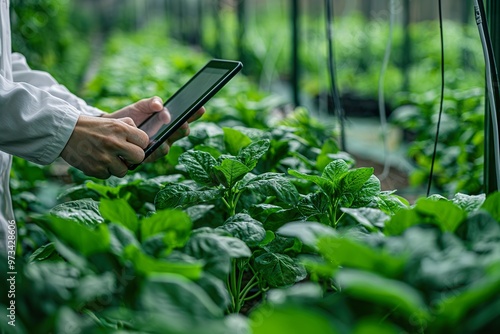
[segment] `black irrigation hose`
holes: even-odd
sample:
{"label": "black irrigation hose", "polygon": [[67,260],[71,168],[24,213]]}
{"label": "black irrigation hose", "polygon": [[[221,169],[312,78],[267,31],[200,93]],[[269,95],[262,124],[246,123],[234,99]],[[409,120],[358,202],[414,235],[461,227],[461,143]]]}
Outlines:
{"label": "black irrigation hose", "polygon": [[344,125],[344,111],[341,104],[339,93],[336,82],[335,71],[335,64],[333,48],[333,36],[332,25],[333,21],[332,14],[333,8],[331,4],[330,0],[325,0],[326,24],[327,25],[326,30],[328,45],[328,66],[330,82],[330,87],[334,106],[334,110],[338,118],[340,126],[340,145],[342,150],[346,152],[345,126]]}
{"label": "black irrigation hose", "polygon": [[435,138],[431,166],[430,173],[428,181],[427,194],[427,198],[430,194],[431,187],[434,170],[434,166],[436,157],[438,140],[439,140],[439,133],[442,115],[443,111],[444,95],[445,80],[444,61],[444,43],[443,28],[442,5],[442,1],[440,0],[438,1],[439,11],[439,20],[440,32],[441,54],[441,89],[440,106]]}

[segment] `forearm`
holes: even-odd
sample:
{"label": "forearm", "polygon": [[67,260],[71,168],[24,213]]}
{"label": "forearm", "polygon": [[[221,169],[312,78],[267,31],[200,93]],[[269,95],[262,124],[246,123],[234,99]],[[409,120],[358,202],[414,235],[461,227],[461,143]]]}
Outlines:
{"label": "forearm", "polygon": [[68,140],[80,115],[80,111],[68,103],[40,89],[25,83],[15,83],[0,76],[0,105],[2,106],[0,128],[0,150],[26,159],[35,163],[44,164],[50,163],[58,157]]}
{"label": "forearm", "polygon": [[13,53],[12,58],[13,62],[12,66],[13,70],[13,81],[19,83],[26,83],[43,90],[47,92],[51,95],[65,101],[81,112],[82,114],[94,116],[102,116],[104,112],[96,108],[90,106],[82,99],[73,94],[64,86],[58,83],[49,73],[41,71],[33,70],[29,67],[24,56],[18,53]]}

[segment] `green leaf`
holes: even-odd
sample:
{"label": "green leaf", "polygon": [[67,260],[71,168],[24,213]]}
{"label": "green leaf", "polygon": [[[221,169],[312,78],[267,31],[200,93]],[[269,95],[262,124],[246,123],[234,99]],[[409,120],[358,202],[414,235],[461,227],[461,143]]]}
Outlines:
{"label": "green leaf", "polygon": [[221,279],[225,279],[229,273],[231,261],[232,258],[247,258],[251,256],[251,252],[247,245],[240,239],[211,232],[211,229],[205,228],[204,229],[195,231],[184,248],[185,252],[190,255],[205,262],[204,270]]}
{"label": "green leaf", "polygon": [[469,249],[480,254],[494,254],[500,250],[500,224],[486,211],[480,210],[469,215],[465,221],[457,228],[456,233],[467,245]]}
{"label": "green leaf", "polygon": [[454,232],[457,227],[463,222],[467,215],[465,211],[450,201],[446,200],[437,200],[439,201],[423,198],[417,201],[415,209],[418,213],[426,216],[430,216],[431,222],[439,226],[443,232]]}
{"label": "green leaf", "polygon": [[343,193],[355,193],[359,191],[363,186],[371,177],[373,174],[374,169],[370,167],[361,168],[350,170],[341,177],[340,191]]}
{"label": "green leaf", "polygon": [[478,210],[485,201],[486,197],[484,194],[476,195],[468,195],[460,193],[457,193],[452,200],[453,203],[462,209],[469,213]]}
{"label": "green leaf", "polygon": [[56,206],[50,210],[50,214],[57,217],[70,220],[75,221],[81,224],[89,227],[93,227],[105,221],[100,214],[99,207],[99,202],[95,201],[91,199],[82,199],[80,200],[71,201],[60,204]]}
{"label": "green leaf", "polygon": [[338,160],[333,161],[327,165],[323,171],[322,175],[322,179],[323,178],[330,181],[334,186],[335,189],[339,183],[344,176],[349,172],[349,167],[347,163],[343,160],[342,159],[338,159]]}
{"label": "green leaf", "polygon": [[246,243],[248,247],[254,247],[260,244],[262,240],[266,237],[266,231],[263,226],[261,222],[257,221],[247,214],[239,213],[234,216],[230,217],[224,224],[224,225],[216,229],[225,231],[232,235],[232,236],[240,239]]}
{"label": "green leaf", "polygon": [[241,150],[238,155],[237,158],[251,170],[253,170],[257,164],[259,159],[265,154],[266,154],[269,149],[270,145],[270,141],[267,139],[263,139],[265,140],[260,140],[256,142],[252,142],[252,143]]}
{"label": "green leaf", "polygon": [[53,259],[60,259],[60,257],[55,248],[55,246],[53,242],[52,242],[38,248],[31,254],[29,258],[28,263],[41,261],[45,261]]}
{"label": "green leaf", "polygon": [[301,241],[297,238],[285,236],[278,234],[276,234],[274,239],[266,245],[260,247],[270,253],[280,253],[289,255],[293,256],[301,252],[302,245]]}
{"label": "green leaf", "polygon": [[168,328],[177,327],[178,330],[164,332],[179,333],[188,333],[180,328],[189,328],[195,324],[199,326],[210,319],[223,318],[223,312],[210,298],[203,289],[194,283],[177,275],[161,274],[150,276],[144,283],[140,295],[140,301],[142,308],[154,314],[161,314],[164,318],[166,322],[171,323]]}
{"label": "green leaf", "polygon": [[206,186],[215,186],[218,184],[215,179],[211,177],[213,168],[217,165],[217,161],[208,153],[200,151],[188,151],[181,155],[178,161],[185,166],[189,174],[193,180],[201,185]]}
{"label": "green leaf", "polygon": [[66,199],[73,200],[86,199],[90,198],[95,200],[99,200],[100,197],[98,192],[88,188],[86,184],[80,184],[82,185],[77,185],[67,189],[60,194],[57,198],[59,200]]}
{"label": "green leaf", "polygon": [[184,177],[178,174],[171,175],[164,175],[150,179],[145,180],[143,179],[137,180],[120,186],[118,197],[126,199],[129,204],[137,211],[142,208],[145,203],[153,203],[156,195],[164,186],[166,184],[180,182]]}
{"label": "green leaf", "polygon": [[385,235],[391,236],[400,235],[406,230],[411,227],[422,223],[423,221],[416,211],[412,209],[408,208],[409,209],[402,209],[397,212],[385,223],[384,230]]}
{"label": "green leaf", "polygon": [[185,150],[181,147],[177,145],[172,145],[166,157],[166,159],[170,165],[175,166],[177,166],[179,162],[179,157],[183,154]]}
{"label": "green leaf", "polygon": [[298,221],[296,222],[291,222],[279,228],[277,232],[285,236],[293,237],[297,238],[310,247],[317,248],[319,237],[334,236],[338,233],[334,229],[321,223],[304,221]]}
{"label": "green leaf", "polygon": [[335,237],[320,237],[317,244],[318,253],[334,266],[332,268],[341,267],[348,267],[367,270],[374,272],[378,272],[386,276],[395,277],[403,271],[406,258],[403,254],[398,256],[392,255],[383,250],[378,250],[368,246],[358,241],[352,240],[346,237]]}
{"label": "green leaf", "polygon": [[155,273],[169,273],[178,274],[190,279],[196,280],[201,277],[203,265],[202,262],[176,262],[160,259],[156,259],[145,254],[137,247],[134,245],[128,245],[124,251],[124,257],[132,262],[136,271],[141,274],[146,276]]}
{"label": "green leaf", "polygon": [[266,231],[266,233],[265,238],[261,241],[262,242],[258,245],[262,248],[269,244],[271,242],[275,239],[275,233],[271,231]]}
{"label": "green leaf", "polygon": [[115,291],[116,282],[116,278],[114,274],[110,272],[106,272],[101,275],[91,275],[83,277],[79,282],[78,286],[75,292],[75,302],[79,304],[85,304],[93,301],[99,298],[113,298],[113,294]]}
{"label": "green leaf", "polygon": [[265,173],[257,176],[242,184],[242,189],[246,189],[250,191],[268,196],[275,196],[278,200],[291,206],[298,202],[299,194],[297,190],[290,180],[284,177],[283,174],[275,173]]}
{"label": "green leaf", "polygon": [[256,204],[249,208],[249,214],[256,219],[262,222],[265,222],[268,217],[272,214],[280,211],[284,209],[280,206],[270,204],[261,203],[257,204]]}
{"label": "green leaf", "polygon": [[108,220],[111,222],[117,223],[127,228],[135,233],[138,228],[138,220],[137,216],[135,212],[130,206],[126,200],[122,199],[102,199],[99,205],[99,209],[101,214],[103,218]]}
{"label": "green leaf", "polygon": [[88,256],[92,254],[109,251],[110,247],[110,234],[107,226],[103,224],[96,225],[94,229],[77,223],[75,221],[53,216],[49,216],[47,222],[43,223],[58,239],[85,256]]}
{"label": "green leaf", "polygon": [[316,162],[316,166],[318,170],[324,170],[325,167],[332,161],[329,157],[330,154],[335,154],[339,153],[339,148],[335,140],[331,139],[327,139],[323,144],[321,148],[321,152],[318,156]]}
{"label": "green leaf", "polygon": [[291,285],[304,279],[307,274],[304,267],[289,256],[284,254],[274,253],[265,253],[255,258],[255,270],[257,270],[268,283],[272,287],[283,287]]}
{"label": "green leaf", "polygon": [[226,146],[227,151],[233,156],[237,156],[240,150],[245,147],[251,144],[252,142],[250,138],[239,131],[235,130],[231,128],[223,127],[224,135],[224,139]]}
{"label": "green leaf", "polygon": [[110,243],[111,251],[118,255],[122,254],[124,249],[129,245],[135,245],[136,247],[140,247],[140,244],[135,235],[127,228],[122,225],[115,224],[111,223],[108,226],[110,233],[111,238]]}
{"label": "green leaf", "polygon": [[191,231],[192,225],[190,218],[184,211],[167,209],[158,211],[154,214],[146,218],[142,219],[140,223],[141,239],[143,241],[160,233],[164,233],[165,235],[163,239],[166,245],[170,248],[182,247],[186,242]]}
{"label": "green leaf", "polygon": [[[393,195],[394,191],[384,191],[379,193],[379,195],[375,199],[379,208],[380,209],[387,214],[392,215],[399,211],[399,210],[404,208],[408,208],[410,204],[407,200],[397,195]],[[370,180],[365,184],[365,188],[369,184]],[[364,187],[363,189],[360,191],[363,191]]]}
{"label": "green leaf", "polygon": [[221,151],[211,146],[201,145],[197,145],[192,149],[196,151],[209,153],[210,155],[216,159],[217,159],[222,155]]}
{"label": "green leaf", "polygon": [[224,281],[206,272],[204,272],[201,278],[196,282],[221,309],[226,309],[230,304],[230,297],[228,289]]}
{"label": "green leaf", "polygon": [[330,201],[326,194],[322,192],[315,193],[311,193],[302,198],[299,202],[297,206],[298,210],[305,219],[310,219],[308,218],[314,217],[318,222],[318,217],[325,215],[327,215],[330,204]]}
{"label": "green leaf", "polygon": [[242,179],[245,175],[251,171],[251,169],[239,161],[232,159],[227,158],[223,160],[219,166],[215,166],[214,169],[219,172],[216,173],[218,181],[222,184],[229,189],[233,187],[235,183]]}
{"label": "green leaf", "polygon": [[377,231],[377,228],[383,228],[385,224],[390,218],[389,216],[380,210],[371,208],[361,207],[363,208],[341,208],[342,211],[346,213],[352,217],[360,224],[366,228],[370,231]]}
{"label": "green leaf", "polygon": [[382,305],[391,310],[397,308],[397,310],[419,321],[425,321],[428,317],[428,313],[421,295],[417,290],[403,282],[382,277],[374,273],[359,270],[347,269],[343,269],[337,273],[335,277],[343,292],[358,299],[369,301],[377,305]]}
{"label": "green leaf", "polygon": [[168,185],[159,192],[158,193],[155,199],[155,205],[157,210],[189,206],[195,205],[217,199],[222,198],[223,189],[196,190],[189,186],[184,184],[171,184],[173,185]]}
{"label": "green leaf", "polygon": [[289,169],[288,172],[289,174],[298,178],[306,180],[314,183],[320,187],[328,196],[333,196],[335,193],[335,186],[333,182],[332,181],[321,176],[305,174],[294,170]]}
{"label": "green leaf", "polygon": [[87,182],[86,185],[88,189],[93,190],[101,195],[101,197],[110,198],[116,198],[118,194],[119,190],[119,188],[117,187],[105,185],[93,182]]}
{"label": "green leaf", "polygon": [[489,275],[476,280],[472,285],[461,291],[456,291],[452,296],[438,300],[436,307],[438,319],[438,321],[454,325],[458,325],[465,320],[464,318],[468,315],[470,311],[474,309],[480,305],[484,305],[489,300],[498,300],[498,295],[500,292],[500,271],[497,270]]}
{"label": "green leaf", "polygon": [[500,223],[500,192],[497,192],[492,194],[487,197],[484,203],[481,207],[481,209],[485,210],[490,213],[491,216]]}
{"label": "green leaf", "polygon": [[354,199],[351,206],[358,207],[368,206],[371,202],[377,202],[381,189],[380,181],[375,175],[371,175],[367,181],[363,185],[354,195]]}

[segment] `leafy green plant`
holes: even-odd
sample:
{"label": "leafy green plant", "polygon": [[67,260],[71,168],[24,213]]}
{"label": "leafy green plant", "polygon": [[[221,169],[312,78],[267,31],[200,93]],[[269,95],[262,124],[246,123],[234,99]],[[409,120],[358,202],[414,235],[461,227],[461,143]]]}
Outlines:
{"label": "leafy green plant", "polygon": [[195,205],[220,199],[226,208],[226,217],[235,216],[239,204],[246,208],[255,200],[248,196],[244,201],[240,201],[242,195],[249,191],[259,198],[273,196],[279,201],[292,206],[298,197],[298,193],[288,180],[278,173],[266,173],[252,176],[251,171],[257,166],[258,160],[269,150],[269,140],[262,140],[253,142],[241,132],[226,127],[224,139],[228,151],[234,154],[222,154],[216,159],[208,152],[196,150],[183,153],[179,158],[179,162],[185,167],[191,178],[199,187],[194,187],[184,184],[178,184],[168,185],[159,192],[155,200],[156,209],[171,207],[183,207]]}
{"label": "leafy green plant", "polygon": [[321,176],[305,174],[294,170],[288,171],[292,175],[310,181],[317,185],[321,190],[309,196],[303,205],[306,207],[305,203],[309,204],[310,212],[310,216],[318,215],[320,221],[325,221],[331,226],[336,227],[339,221],[346,212],[346,208],[374,207],[381,208],[388,213],[393,213],[408,205],[406,201],[387,192],[382,192],[379,179],[373,175],[373,168],[364,168],[350,169],[347,163],[343,160],[339,159],[328,164],[323,171]]}
{"label": "leafy green plant", "polygon": [[[34,228],[36,236],[20,232],[16,272],[16,332],[91,332],[206,333],[271,333],[296,332],[344,333],[457,332],[492,332],[498,327],[500,212],[500,194],[472,196],[458,193],[449,199],[438,195],[419,199],[412,205],[392,191],[383,191],[371,168],[356,168],[354,159],[337,147],[332,130],[300,107],[278,123],[269,117],[276,102],[253,92],[241,77],[242,81],[213,102],[223,110],[193,124],[190,136],[177,141],[166,158],[142,167],[121,179],[96,180],[70,168],[71,181],[61,189],[57,204],[47,213],[45,207],[29,207],[30,187],[44,187],[45,170],[20,162],[13,174],[19,212],[25,208],[23,227]],[[126,66],[131,75],[148,76],[148,82],[128,82],[126,77],[99,74],[89,87],[89,97],[108,107],[166,86],[165,79],[176,85],[196,69],[203,56],[186,57],[188,50],[172,42],[159,59],[152,55],[166,47],[151,42],[148,56],[142,53],[138,43],[150,38],[119,34],[108,44],[107,54],[116,56],[114,63],[106,59],[103,72]],[[10,301],[4,293],[0,297],[4,317]],[[7,261],[0,261],[0,279],[5,279]],[[160,64],[155,73],[145,70],[152,62]],[[13,329],[3,321],[0,328],[7,331]]]}
{"label": "leafy green plant", "polygon": [[[325,281],[327,285],[310,283],[295,286],[287,291],[270,291],[267,302],[250,315],[253,333],[265,333],[274,326],[287,326],[283,320],[295,321],[284,314],[297,314],[308,324],[322,328],[322,332],[350,332],[358,330],[362,327],[374,328],[373,319],[377,319],[377,328],[384,327],[386,332],[417,331],[436,333],[444,331],[463,332],[486,331],[498,325],[499,314],[497,308],[498,302],[494,296],[498,293],[500,250],[498,246],[500,235],[500,223],[498,209],[500,194],[496,193],[487,197],[458,194],[451,200],[437,196],[421,200],[411,208],[401,210],[385,221],[384,231],[387,236],[382,239],[375,233],[355,233],[351,230],[342,232],[317,223],[307,222],[296,222],[284,226],[279,230],[281,234],[298,238],[316,252],[302,257],[302,261],[310,273],[313,282]],[[461,214],[448,215],[451,210]]]}
{"label": "leafy green plant", "polygon": [[[483,179],[484,147],[484,92],[480,89],[472,89],[466,91],[448,90],[445,94],[443,119],[442,119],[435,166],[435,173],[432,181],[437,191],[450,196],[458,192],[465,192],[471,194],[479,194],[482,190]],[[429,177],[431,161],[437,124],[437,117],[439,96],[433,90],[427,93],[411,95],[404,105],[394,111],[390,120],[405,130],[412,139],[409,147],[408,154],[417,167],[410,177],[411,184],[415,186],[421,186],[426,184]]]}

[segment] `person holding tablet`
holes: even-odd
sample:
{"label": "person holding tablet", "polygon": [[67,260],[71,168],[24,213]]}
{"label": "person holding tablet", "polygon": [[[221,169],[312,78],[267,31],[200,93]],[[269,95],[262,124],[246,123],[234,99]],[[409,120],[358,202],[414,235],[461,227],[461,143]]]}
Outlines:
{"label": "person holding tablet", "polygon": [[[81,170],[87,175],[102,178],[107,178],[112,175],[123,177],[128,171],[127,165],[142,162],[145,155],[144,150],[149,142],[148,134],[136,127],[154,113],[164,113],[164,117],[169,117],[161,99],[157,97],[142,100],[113,113],[109,114],[90,106],[59,83],[48,73],[30,69],[23,55],[11,53],[9,6],[8,0],[0,0],[0,189],[0,254],[5,254],[7,228],[10,223],[15,221],[9,187],[9,177],[13,154],[35,163],[46,165],[61,157],[71,165]],[[146,160],[153,160],[167,153],[172,142],[189,134],[189,127],[186,123]],[[193,121],[205,113],[202,106],[187,122]]]}

